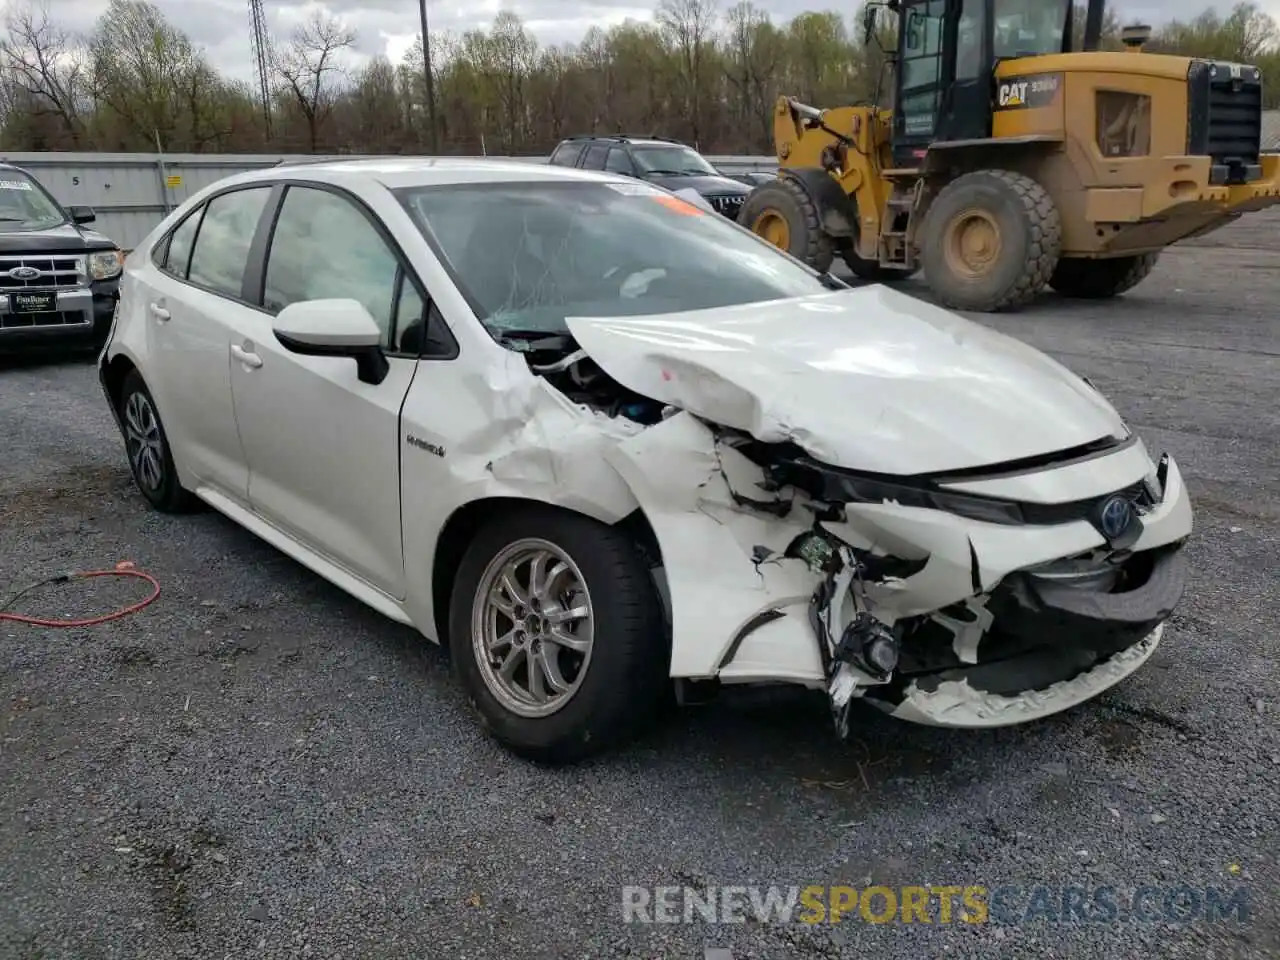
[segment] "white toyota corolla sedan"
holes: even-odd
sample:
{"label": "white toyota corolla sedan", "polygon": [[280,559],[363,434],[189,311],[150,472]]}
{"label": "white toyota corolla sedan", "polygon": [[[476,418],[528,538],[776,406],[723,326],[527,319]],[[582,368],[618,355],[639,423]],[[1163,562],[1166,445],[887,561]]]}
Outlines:
{"label": "white toyota corolla sedan", "polygon": [[1179,469],[1168,455],[1155,459],[1092,385],[1027,345],[881,285],[851,289],[676,194],[626,178],[514,161],[403,159],[286,165],[231,177],[200,192],[165,219],[128,259],[117,320],[100,360],[100,378],[142,496],[162,512],[205,502],[378,611],[448,646],[460,680],[491,733],[521,755],[563,762],[583,758],[631,733],[671,691],[712,691],[721,683],[796,683],[825,691],[839,735],[857,723],[851,705],[861,700],[906,721],[953,727],[1003,726],[1047,716],[1098,695],[1148,660],[1184,587],[1192,511]]}

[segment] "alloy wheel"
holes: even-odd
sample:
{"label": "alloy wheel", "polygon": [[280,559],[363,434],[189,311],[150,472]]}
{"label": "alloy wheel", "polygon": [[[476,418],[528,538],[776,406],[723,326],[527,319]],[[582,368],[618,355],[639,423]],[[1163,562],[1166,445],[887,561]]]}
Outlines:
{"label": "alloy wheel", "polygon": [[580,688],[590,663],[594,637],[594,610],[582,572],[568,554],[550,541],[530,538],[508,544],[488,564],[480,578],[472,606],[472,639],[474,656],[485,685],[506,710],[526,718],[547,717],[564,707]]}
{"label": "alloy wheel", "polygon": [[150,399],[143,392],[135,391],[129,396],[124,409],[125,439],[127,453],[135,478],[149,492],[158,492],[163,485],[165,474],[163,441],[160,431],[159,421]]}

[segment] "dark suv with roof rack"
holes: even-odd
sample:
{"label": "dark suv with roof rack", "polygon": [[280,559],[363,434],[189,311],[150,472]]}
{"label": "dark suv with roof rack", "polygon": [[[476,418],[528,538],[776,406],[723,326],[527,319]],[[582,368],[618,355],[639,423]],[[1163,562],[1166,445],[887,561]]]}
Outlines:
{"label": "dark suv with roof rack", "polygon": [[568,138],[558,145],[550,159],[550,164],[592,170],[602,170],[631,176],[674,191],[692,189],[719,213],[736,221],[741,206],[750,189],[748,185],[723,175],[695,150],[678,141],[658,136],[600,135],[583,135]]}
{"label": "dark suv with roof rack", "polygon": [[80,206],[62,207],[30,172],[0,161],[0,356],[42,345],[100,347],[106,338],[112,322],[124,256],[112,240],[83,226],[97,219],[92,208]]}

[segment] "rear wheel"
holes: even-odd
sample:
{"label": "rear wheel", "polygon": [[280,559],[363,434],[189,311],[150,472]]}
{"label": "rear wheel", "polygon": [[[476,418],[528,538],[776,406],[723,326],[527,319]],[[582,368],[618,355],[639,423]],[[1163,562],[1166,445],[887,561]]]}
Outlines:
{"label": "rear wheel", "polygon": [[1018,307],[1031,301],[1048,281],[1058,262],[1061,245],[1061,219],[1050,195],[1038,182],[1022,174],[1003,169],[967,173],[943,187],[927,214],[921,259],[927,281],[939,301],[949,308],[987,313]]}
{"label": "rear wheel", "polygon": [[1050,287],[1064,296],[1087,299],[1105,299],[1119,295],[1135,287],[1151,273],[1158,261],[1159,253],[1144,254],[1107,259],[1093,260],[1081,258],[1062,258],[1049,281]]}
{"label": "rear wheel", "polygon": [[135,369],[127,375],[122,386],[119,408],[129,465],[136,485],[146,500],[157,510],[167,513],[183,513],[198,508],[200,502],[180,484],[167,436],[153,399],[140,374]]}
{"label": "rear wheel", "polygon": [[655,585],[637,547],[626,534],[584,516],[531,504],[494,518],[477,533],[459,568],[450,604],[450,656],[472,704],[493,736],[520,756],[551,763],[573,763],[622,742],[652,716],[671,686],[665,625]]}
{"label": "rear wheel", "polygon": [[800,184],[788,177],[780,177],[772,181],[756,186],[747,197],[739,213],[738,223],[774,245],[821,272],[828,271],[834,258],[834,248],[830,238],[822,231],[817,208],[808,194]]}

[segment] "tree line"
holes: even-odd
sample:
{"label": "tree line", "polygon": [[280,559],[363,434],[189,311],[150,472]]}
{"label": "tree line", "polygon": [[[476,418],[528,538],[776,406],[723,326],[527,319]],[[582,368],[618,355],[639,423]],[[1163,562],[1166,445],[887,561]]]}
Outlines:
{"label": "tree line", "polygon": [[[545,154],[564,136],[581,133],[657,133],[685,140],[712,154],[768,154],[772,152],[771,106],[781,92],[821,107],[889,98],[883,49],[893,49],[890,29],[864,45],[859,15],[813,10],[780,24],[749,0],[724,8],[714,0],[660,0],[653,21],[590,29],[578,44],[542,47],[515,13],[501,11],[487,30],[430,34],[431,81],[428,85],[420,35],[399,64],[378,56],[354,72],[343,67],[358,36],[340,21],[321,13],[270,46],[269,104],[263,106],[257,85],[222,76],[201,48],[146,0],[115,0],[91,29],[79,34],[59,24],[37,0],[18,0],[5,6],[0,47],[0,146],[9,151],[56,150],[193,153],[338,153]],[[1252,3],[1241,3],[1225,16],[1208,9],[1193,20],[1158,25],[1148,50],[1256,63],[1268,77],[1280,76],[1280,33],[1274,20]],[[1117,49],[1121,19],[1108,9],[1103,44]],[[1280,84],[1263,84],[1268,108],[1280,107]],[[1082,6],[1074,18],[1078,33],[1085,19]]]}

